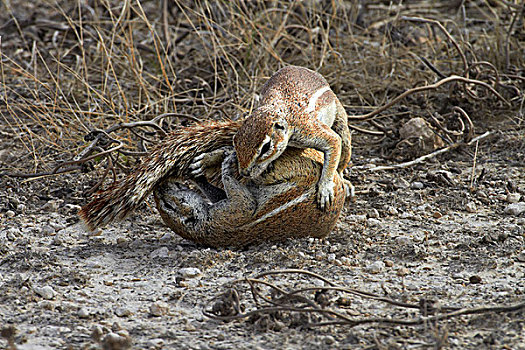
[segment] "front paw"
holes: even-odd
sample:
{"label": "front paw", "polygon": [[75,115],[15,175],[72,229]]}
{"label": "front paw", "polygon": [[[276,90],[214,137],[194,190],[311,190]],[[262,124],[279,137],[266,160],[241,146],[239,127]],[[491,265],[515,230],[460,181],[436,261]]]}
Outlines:
{"label": "front paw", "polygon": [[335,193],[334,195],[335,184],[332,180],[328,182],[319,184],[318,193],[318,203],[321,209],[324,210],[326,209],[333,204]]}
{"label": "front paw", "polygon": [[222,163],[226,154],[225,149],[220,149],[201,154],[195,157],[192,162],[189,166],[190,174],[194,177],[205,176],[206,170],[211,167],[218,166]]}

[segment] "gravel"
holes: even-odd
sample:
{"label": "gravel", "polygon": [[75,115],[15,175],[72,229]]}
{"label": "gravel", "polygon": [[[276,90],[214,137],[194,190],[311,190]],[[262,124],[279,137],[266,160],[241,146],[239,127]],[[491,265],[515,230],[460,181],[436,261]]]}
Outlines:
{"label": "gravel", "polygon": [[[520,349],[524,341],[525,311],[484,314],[440,321],[429,326],[388,326],[380,324],[359,325],[354,327],[335,325],[309,328],[300,326],[305,316],[284,313],[279,321],[268,315],[265,321],[254,317],[231,322],[213,321],[203,314],[221,294],[229,291],[233,281],[271,270],[304,269],[321,275],[345,287],[386,296],[402,302],[418,303],[422,300],[435,300],[444,306],[473,307],[514,304],[522,301],[525,294],[525,219],[524,215],[525,171],[498,159],[504,158],[508,147],[493,145],[488,153],[480,144],[477,165],[486,167],[484,179],[474,191],[470,188],[470,178],[472,162],[467,153],[451,153],[449,158],[418,168],[393,171],[352,173],[352,181],[359,191],[355,202],[349,202],[333,232],[325,239],[304,238],[237,249],[210,249],[182,239],[162,225],[155,212],[145,205],[129,218],[90,235],[85,232],[72,211],[78,206],[79,192],[73,192],[70,197],[41,200],[29,193],[44,193],[53,186],[81,190],[78,175],[22,183],[11,179],[0,190],[0,198],[13,198],[26,205],[26,212],[7,218],[7,225],[0,226],[0,318],[3,335],[13,327],[17,349],[59,348],[110,349],[139,348],[222,349],[287,349],[318,348],[322,349],[409,348],[420,343],[437,348],[442,338],[446,348],[499,348]],[[333,292],[326,299],[330,307],[352,318],[373,318],[419,317],[419,311],[393,307],[377,301]],[[302,285],[329,286],[324,282],[286,274],[277,279],[269,279],[285,291]],[[512,193],[520,193],[517,203],[508,202],[508,174],[514,174]],[[392,187],[395,178],[402,178],[412,185],[407,190]],[[248,307],[252,293],[240,293],[239,308]],[[425,186],[414,191],[412,179],[424,179]],[[50,202],[57,204],[54,211],[44,210],[43,205]],[[0,210],[6,214],[12,208],[9,200]],[[0,348],[7,348],[7,340],[0,337]],[[470,203],[475,203],[476,211],[466,210]],[[451,183],[440,176],[452,176]],[[295,320],[298,326],[290,326],[290,320]],[[361,164],[371,163],[366,157]]]}

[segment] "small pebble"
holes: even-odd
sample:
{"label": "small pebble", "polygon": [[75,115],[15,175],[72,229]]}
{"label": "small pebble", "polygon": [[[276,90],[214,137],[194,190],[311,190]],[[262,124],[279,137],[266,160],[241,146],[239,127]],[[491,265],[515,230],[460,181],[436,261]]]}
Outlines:
{"label": "small pebble", "polygon": [[49,225],[56,231],[58,232],[59,231],[65,228],[65,227],[62,223],[52,222]]}
{"label": "small pebble", "polygon": [[410,187],[410,183],[404,179],[399,177],[393,181],[393,187],[396,189],[405,189]]}
{"label": "small pebble", "polygon": [[508,205],[504,210],[505,213],[510,215],[517,216],[524,212],[525,212],[525,202],[520,202],[516,203],[513,203]]}
{"label": "small pebble", "polygon": [[497,199],[501,201],[506,201],[507,197],[505,194],[499,194],[496,196],[496,200]]}
{"label": "small pebble", "polygon": [[434,211],[436,212],[433,212],[432,216],[437,219],[441,218],[444,215],[440,212],[438,211]]}
{"label": "small pebble", "polygon": [[91,237],[96,237],[101,236],[103,231],[101,230],[103,229],[97,228],[95,230],[88,232],[88,236]]}
{"label": "small pebble", "polygon": [[350,221],[358,223],[362,223],[366,222],[367,218],[367,216],[365,215],[349,215],[348,218]]}
{"label": "small pebble", "polygon": [[473,202],[468,202],[465,207],[466,211],[470,213],[475,213],[477,211],[477,207],[475,203]]}
{"label": "small pebble", "polygon": [[385,266],[388,267],[392,267],[394,266],[394,262],[392,260],[386,259],[385,261],[384,259]]}
{"label": "small pebble", "polygon": [[336,340],[335,339],[333,336],[329,335],[328,335],[324,337],[324,343],[328,345],[330,345],[334,344]]}
{"label": "small pebble", "polygon": [[506,198],[506,201],[510,203],[518,203],[520,201],[521,197],[522,196],[518,193],[509,193]]}
{"label": "small pebble", "polygon": [[188,267],[186,268],[182,268],[178,270],[178,274],[183,278],[194,278],[202,275],[202,273],[200,269],[192,267]]}
{"label": "small pebble", "polygon": [[334,262],[336,259],[336,255],[333,253],[331,253],[327,255],[327,261],[330,262]]}
{"label": "small pebble", "polygon": [[315,253],[315,259],[320,261],[324,259],[326,255],[324,252],[320,251]]}
{"label": "small pebble", "polygon": [[117,333],[110,332],[103,337],[101,341],[103,349],[128,349],[131,345],[131,341],[130,336],[126,334],[120,331]]}
{"label": "small pebble", "polygon": [[160,241],[165,243],[166,242],[172,241],[174,239],[174,235],[173,234],[168,232],[169,233],[164,234],[160,239]]}
{"label": "small pebble", "polygon": [[56,234],[56,230],[50,225],[46,225],[41,228],[41,233],[44,235],[51,236]]}
{"label": "small pebble", "polygon": [[411,187],[412,189],[416,189],[417,190],[422,189],[424,188],[424,184],[423,183],[418,181],[414,181],[413,183],[412,181]]}
{"label": "small pebble", "polygon": [[53,311],[54,309],[55,311],[55,303],[49,300],[44,300],[38,303],[38,305],[44,309]]}
{"label": "small pebble", "polygon": [[159,338],[149,340],[146,344],[148,349],[161,349],[164,345],[164,340]]}
{"label": "small pebble", "polygon": [[63,203],[63,200],[50,200],[44,204],[42,208],[47,211],[54,212],[56,212],[61,204]]}
{"label": "small pebble", "polygon": [[64,244],[64,239],[58,235],[54,236],[54,237],[52,241],[52,244],[56,246],[60,246]]}
{"label": "small pebble", "polygon": [[373,208],[374,209],[369,210],[367,214],[369,218],[376,218],[376,219],[380,217],[380,215],[377,209]]}
{"label": "small pebble", "polygon": [[395,238],[395,241],[397,245],[407,245],[412,243],[412,239],[410,237],[406,236],[399,236]]}
{"label": "small pebble", "polygon": [[11,241],[15,241],[21,234],[19,229],[15,227],[10,227],[12,228],[8,228],[6,234],[6,238]]}
{"label": "small pebble", "polygon": [[485,199],[488,198],[488,197],[485,191],[481,190],[478,190],[476,193],[477,197]]}
{"label": "small pebble", "polygon": [[169,249],[166,247],[161,247],[161,248],[154,250],[150,255],[150,259],[159,258],[167,258],[169,255]]}
{"label": "small pebble", "polygon": [[405,276],[409,274],[410,272],[410,270],[409,269],[405,267],[402,267],[397,270],[397,275],[400,276]]}
{"label": "small pebble", "polygon": [[398,210],[394,207],[393,206],[389,206],[387,209],[388,214],[392,215],[396,215],[398,214]]}
{"label": "small pebble", "polygon": [[367,271],[374,274],[381,272],[385,267],[385,263],[382,261],[375,261],[375,262],[371,264],[366,267],[366,271]]}
{"label": "small pebble", "polygon": [[517,261],[525,263],[525,250],[523,251],[519,254],[518,255],[516,259]]}
{"label": "small pebble", "polygon": [[18,204],[16,208],[18,212],[25,212],[26,208],[27,208],[26,205],[21,203],[22,204]]}
{"label": "small pebble", "polygon": [[410,219],[415,217],[413,213],[406,212],[402,212],[404,213],[401,213],[400,218],[405,219]]}
{"label": "small pebble", "polygon": [[169,307],[170,306],[166,303],[161,301],[157,301],[150,306],[150,314],[153,316],[159,317],[164,315],[168,313]]}
{"label": "small pebble", "polygon": [[124,237],[119,237],[116,239],[116,243],[119,245],[125,245],[128,241],[128,239]]}
{"label": "small pebble", "polygon": [[49,286],[46,286],[41,288],[37,287],[34,288],[35,292],[43,298],[49,300],[53,299],[55,297],[56,293],[53,289],[53,288]]}
{"label": "small pebble", "polygon": [[469,282],[472,284],[478,284],[482,282],[482,278],[480,276],[476,275],[473,275],[469,277]]}
{"label": "small pebble", "polygon": [[78,310],[77,314],[79,318],[88,318],[89,316],[89,311],[87,309],[82,307]]}
{"label": "small pebble", "polygon": [[367,221],[368,225],[373,226],[377,226],[381,225],[381,221],[377,219],[373,218],[369,218]]}
{"label": "small pebble", "polygon": [[340,250],[341,246],[341,244],[337,243],[335,243],[331,245],[329,249],[330,252],[336,252]]}
{"label": "small pebble", "polygon": [[132,311],[129,309],[125,307],[117,307],[114,312],[116,316],[121,317],[127,317],[131,315],[132,315]]}
{"label": "small pebble", "polygon": [[6,216],[9,217],[14,217],[16,215],[14,211],[10,210],[9,209],[6,213]]}
{"label": "small pebble", "polygon": [[350,258],[346,257],[341,257],[340,260],[343,265],[350,266],[352,264],[352,260]]}
{"label": "small pebble", "polygon": [[67,202],[64,206],[68,211],[75,212],[75,213],[79,211],[81,208],[81,206],[79,205],[68,203]]}

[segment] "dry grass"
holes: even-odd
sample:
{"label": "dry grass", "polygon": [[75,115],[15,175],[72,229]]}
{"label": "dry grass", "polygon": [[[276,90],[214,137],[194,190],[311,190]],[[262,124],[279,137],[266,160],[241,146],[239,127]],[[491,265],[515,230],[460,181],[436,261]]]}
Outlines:
{"label": "dry grass", "polygon": [[[59,162],[72,159],[89,146],[82,138],[97,128],[104,130],[116,124],[150,120],[159,116],[163,130],[169,131],[182,123],[213,118],[234,118],[249,112],[253,108],[257,91],[270,75],[285,64],[301,65],[317,70],[326,76],[350,114],[365,114],[390,101],[410,88],[435,83],[439,78],[455,75],[480,80],[491,86],[509,102],[509,107],[481,86],[453,84],[425,94],[413,95],[375,117],[374,123],[354,121],[354,125],[379,131],[396,129],[399,121],[414,116],[444,116],[456,106],[463,108],[477,125],[484,125],[487,120],[496,118],[516,129],[524,129],[525,44],[524,3],[519,1],[407,1],[398,6],[385,1],[166,1],[78,1],[64,0],[36,5],[29,2],[14,0],[1,3],[1,51],[0,76],[2,147],[23,148],[24,156],[11,160],[10,166],[0,170],[11,172],[51,172]],[[140,135],[132,128],[120,128],[97,151],[108,148],[116,142],[123,142],[122,150],[141,151],[164,134],[149,126]],[[125,167],[135,153],[122,154],[106,161]]]}

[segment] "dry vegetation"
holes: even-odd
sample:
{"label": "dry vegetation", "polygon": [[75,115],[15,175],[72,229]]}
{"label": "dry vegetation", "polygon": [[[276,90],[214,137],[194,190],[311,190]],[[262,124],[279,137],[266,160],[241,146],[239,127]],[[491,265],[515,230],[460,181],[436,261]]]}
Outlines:
{"label": "dry vegetation", "polygon": [[[109,164],[129,165],[131,152],[141,151],[163,131],[151,126],[144,132],[121,128],[115,124],[154,120],[168,131],[180,123],[211,118],[235,118],[253,109],[256,91],[269,75],[285,64],[303,65],[318,70],[326,76],[351,115],[374,117],[372,122],[351,123],[383,138],[384,152],[396,139],[399,122],[419,115],[434,124],[455,124],[450,119],[454,107],[461,107],[483,129],[487,120],[506,121],[505,127],[523,128],[524,47],[523,7],[519,2],[497,1],[442,2],[410,1],[399,5],[383,1],[301,1],[297,2],[263,1],[161,1],[129,1],[61,1],[37,6],[28,2],[4,1],[1,54],[2,121],[6,135],[18,135],[14,147],[23,147],[26,155],[15,166],[3,171],[40,174],[76,169],[82,166],[55,168],[60,161],[78,159],[122,141],[120,157],[106,158]],[[434,91],[412,95],[380,114],[365,115],[411,88],[427,85],[452,75],[479,80],[491,87],[453,82]],[[117,132],[89,148],[83,137],[94,138],[93,130],[108,130]]]}

